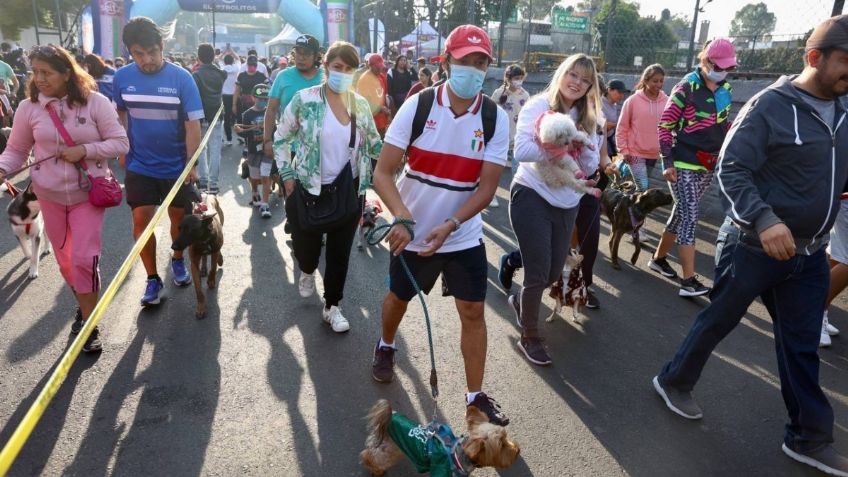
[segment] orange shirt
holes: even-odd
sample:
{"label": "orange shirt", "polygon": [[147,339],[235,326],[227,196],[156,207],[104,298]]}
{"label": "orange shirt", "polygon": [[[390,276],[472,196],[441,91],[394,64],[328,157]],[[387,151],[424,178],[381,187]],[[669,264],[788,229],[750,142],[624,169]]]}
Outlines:
{"label": "orange shirt", "polygon": [[383,129],[387,127],[389,122],[389,118],[387,114],[382,112],[382,108],[386,106],[387,78],[385,73],[375,75],[372,71],[368,70],[361,76],[357,85],[357,93],[361,95],[368,100],[374,118],[375,124],[378,129]]}

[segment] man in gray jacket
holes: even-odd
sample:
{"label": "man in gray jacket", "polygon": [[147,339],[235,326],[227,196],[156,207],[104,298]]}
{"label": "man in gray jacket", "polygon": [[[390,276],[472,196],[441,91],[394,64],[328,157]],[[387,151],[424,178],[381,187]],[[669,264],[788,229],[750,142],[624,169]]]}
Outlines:
{"label": "man in gray jacket", "polygon": [[214,63],[215,54],[213,46],[207,43],[198,45],[198,57],[201,63],[200,67],[192,74],[199,90],[204,110],[205,118],[202,122],[201,138],[205,135],[210,128],[213,132],[198,159],[199,188],[211,194],[217,194],[220,167],[223,130],[223,111],[215,123],[211,123],[223,103],[222,96],[223,85],[228,75]]}
{"label": "man in gray jacket", "polygon": [[710,305],[702,311],[673,359],[652,382],[670,410],[688,419],[700,419],[703,413],[691,393],[713,349],[741,320],[751,303],[760,296],[773,320],[781,391],[791,420],[786,426],[782,449],[789,457],[833,475],[848,476],[848,460],[832,449],[834,413],[819,384],[818,346],[822,315],[828,291],[829,269],[825,252],[829,231],[834,223],[848,175],[848,128],[845,101],[840,97],[848,93],[848,16],[834,17],[817,26],[806,44],[805,67],[800,75],[784,77],[751,99],[742,109],[723,145],[717,175],[725,210],[738,231],[720,250]]}

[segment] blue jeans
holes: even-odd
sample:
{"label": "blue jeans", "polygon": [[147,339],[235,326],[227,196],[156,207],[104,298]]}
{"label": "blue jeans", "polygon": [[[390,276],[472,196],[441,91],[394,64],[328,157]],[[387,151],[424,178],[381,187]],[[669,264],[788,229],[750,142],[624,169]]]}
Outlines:
{"label": "blue jeans", "polygon": [[[212,132],[208,141],[205,147],[198,157],[198,167],[199,185],[201,190],[206,190],[217,191],[220,168],[223,130],[223,123],[220,119],[212,128]],[[201,137],[202,139],[210,128],[210,124],[204,123],[201,130]]]}
{"label": "blue jeans", "polygon": [[824,249],[808,256],[798,255],[786,261],[779,261],[770,257],[742,233],[736,241],[732,235],[728,236],[717,259],[715,284],[710,296],[711,304],[698,314],[696,321],[672,361],[666,364],[658,378],[662,384],[683,391],[691,391],[697,382],[709,356],[721,340],[736,327],[752,302],[759,296],[772,317],[781,390],[790,420],[785,429],[784,442],[793,450],[803,452],[817,449],[833,440],[833,411],[819,384],[819,361],[818,352],[822,315],[829,287],[829,269]]}

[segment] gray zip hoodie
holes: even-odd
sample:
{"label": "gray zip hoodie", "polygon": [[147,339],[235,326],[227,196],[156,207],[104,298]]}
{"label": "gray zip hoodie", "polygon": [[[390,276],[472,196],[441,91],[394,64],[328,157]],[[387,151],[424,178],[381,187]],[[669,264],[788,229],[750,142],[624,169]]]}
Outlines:
{"label": "gray zip hoodie", "polygon": [[717,170],[717,177],[725,210],[735,223],[756,240],[759,233],[777,223],[784,223],[791,231],[796,243],[796,253],[807,255],[814,253],[824,246],[839,209],[838,202],[848,179],[848,125],[846,121],[846,105],[842,97],[837,101],[834,124],[828,124],[801,96],[791,83],[798,76],[784,76],[753,97],[741,110],[723,144]]}

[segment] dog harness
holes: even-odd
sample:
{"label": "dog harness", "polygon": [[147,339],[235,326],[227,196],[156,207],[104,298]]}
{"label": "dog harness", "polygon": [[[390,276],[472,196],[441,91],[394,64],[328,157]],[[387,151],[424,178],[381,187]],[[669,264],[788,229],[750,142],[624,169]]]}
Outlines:
{"label": "dog harness", "polygon": [[419,473],[429,472],[432,477],[467,477],[475,466],[463,452],[462,445],[467,438],[460,439],[455,436],[448,425],[434,421],[425,427],[394,411],[388,429],[389,434],[394,442],[413,464]]}
{"label": "dog harness", "polygon": [[19,223],[14,220],[10,217],[9,216],[9,220],[12,225],[19,226],[24,226],[25,228],[25,232],[28,236],[29,235],[33,224],[31,223]]}

